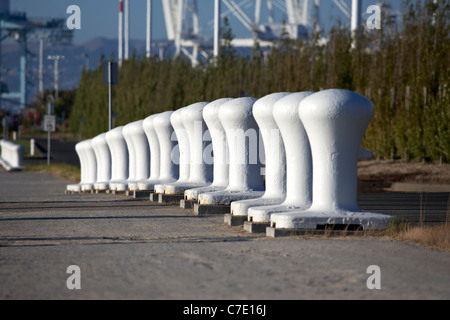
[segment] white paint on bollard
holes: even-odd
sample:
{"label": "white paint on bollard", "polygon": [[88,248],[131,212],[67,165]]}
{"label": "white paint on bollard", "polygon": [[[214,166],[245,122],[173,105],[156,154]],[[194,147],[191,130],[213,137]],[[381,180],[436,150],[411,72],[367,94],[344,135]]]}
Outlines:
{"label": "white paint on bollard", "polygon": [[127,187],[128,171],[129,166],[128,163],[129,159],[128,154],[128,149],[122,131],[124,127],[122,125],[111,130],[106,133],[106,140],[110,149],[111,153],[111,175],[110,190],[115,191],[125,191]]}
{"label": "white paint on bollard", "polygon": [[[165,194],[182,194],[187,189],[207,186],[212,183],[212,165],[205,162],[204,156],[204,152],[210,142],[206,141],[204,139],[207,128],[203,118],[203,108],[209,103],[205,102],[199,102],[185,107],[181,112],[180,117],[188,142],[189,150],[185,152],[189,167],[189,175],[187,179],[183,177],[173,184],[169,184],[165,186]],[[184,152],[180,146],[180,153]],[[179,136],[177,130],[177,138]]]}
{"label": "white paint on bollard", "polygon": [[280,228],[309,229],[316,229],[321,226],[336,225],[345,226],[354,225],[361,226],[364,230],[385,228],[391,217],[386,215],[364,212],[360,210],[357,204],[357,162],[361,153],[361,142],[366,129],[373,116],[373,104],[366,98],[356,93],[346,90],[333,89],[319,92],[311,95],[302,101],[299,108],[299,115],[309,138],[313,162],[313,199],[311,207],[307,210],[284,213],[273,213],[270,218],[272,227]]}
{"label": "white paint on bollard", "polygon": [[[159,159],[159,175],[157,182],[163,189],[165,184],[172,183],[178,180],[179,176],[179,155],[177,147],[178,143],[176,138],[174,138],[175,134],[174,129],[170,120],[174,112],[175,111],[167,111],[157,115],[153,121],[154,128],[158,139],[160,156]],[[154,188],[156,192],[157,185],[155,180]]]}
{"label": "white paint on bollard", "polygon": [[233,100],[232,98],[223,98],[214,101],[206,105],[203,109],[203,117],[211,137],[213,154],[208,153],[208,150],[204,150],[203,156],[205,160],[212,158],[213,160],[213,183],[209,186],[185,190],[185,199],[190,200],[198,200],[198,194],[223,190],[228,186],[229,177],[229,173],[227,159],[227,144],[225,131],[219,119],[219,107],[226,102]]}
{"label": "white paint on bollard", "polygon": [[143,129],[147,138],[148,143],[149,147],[149,176],[147,180],[138,182],[138,190],[154,190],[154,184],[157,183],[160,176],[160,146],[154,123],[156,118],[159,114],[153,114],[143,120]]}
{"label": "white paint on bollard", "polygon": [[[141,182],[145,181],[149,178],[150,166],[149,168],[150,160],[150,156],[149,145],[146,134],[144,130],[143,125],[144,120],[137,120],[125,126],[128,127],[129,135],[134,153],[134,179],[129,179],[128,184],[128,188],[130,191],[134,191],[138,190],[138,186]],[[130,161],[131,163],[131,156]]]}
{"label": "white paint on bollard", "polygon": [[292,93],[281,92],[270,94],[261,98],[254,103],[253,110],[253,115],[258,125],[264,145],[265,157],[265,194],[260,198],[237,201],[231,203],[231,212],[233,215],[246,216],[250,207],[277,204],[283,202],[286,196],[286,160],[284,146],[276,123],[273,115],[275,103],[280,99]]}
{"label": "white paint on bollard", "polygon": [[273,111],[273,117],[280,131],[284,146],[286,157],[286,197],[284,202],[279,205],[252,207],[248,210],[248,219],[254,222],[269,222],[271,213],[297,210],[306,210],[311,206],[312,198],[312,162],[310,146],[308,138],[298,114],[299,105],[302,100],[314,92],[297,92],[282,98],[276,102]]}
{"label": "white paint on bollard", "polygon": [[94,189],[100,191],[104,191],[109,189],[109,185],[111,178],[111,157],[110,150],[107,143],[106,138],[106,133],[101,133],[92,139],[92,144],[96,158],[97,166],[97,178],[94,184]]}
{"label": "white paint on bollard", "polygon": [[264,182],[261,174],[262,164],[258,161],[259,135],[258,127],[252,113],[253,105],[258,99],[245,97],[234,99],[221,105],[219,111],[219,118],[226,133],[228,147],[229,149],[229,183],[227,187],[224,191],[220,191],[203,193],[199,195],[199,203],[206,205],[216,204],[223,205],[228,205],[233,201],[262,197],[264,193]]}

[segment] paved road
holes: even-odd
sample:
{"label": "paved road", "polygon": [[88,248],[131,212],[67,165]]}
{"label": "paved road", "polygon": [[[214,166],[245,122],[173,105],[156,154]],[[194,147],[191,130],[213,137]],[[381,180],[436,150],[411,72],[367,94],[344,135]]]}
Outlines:
{"label": "paved road", "polygon": [[[65,163],[76,166],[80,165],[78,156],[75,150],[75,146],[77,142],[70,142],[62,141],[58,139],[51,139],[50,149],[51,163]],[[36,146],[42,154],[44,156],[41,158],[25,158],[24,161],[26,165],[28,164],[47,163],[47,138],[35,138]]]}
{"label": "paved road", "polygon": [[[195,217],[191,211],[168,205],[160,205],[116,195],[64,195],[66,181],[41,173],[19,172],[8,173],[0,172],[0,299],[222,299],[281,300],[314,299],[450,299],[450,253],[438,252],[412,244],[372,238],[307,239],[297,238],[269,238],[244,232],[241,227],[224,226],[222,216]],[[79,265],[81,289],[69,289],[65,283],[70,275],[66,272],[69,265]],[[371,274],[366,273],[370,265],[379,265],[381,289],[369,290],[366,283]]]}

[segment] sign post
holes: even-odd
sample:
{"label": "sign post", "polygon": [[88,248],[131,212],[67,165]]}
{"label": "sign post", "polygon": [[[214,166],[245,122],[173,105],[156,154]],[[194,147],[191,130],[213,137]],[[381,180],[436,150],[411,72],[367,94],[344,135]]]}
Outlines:
{"label": "sign post", "polygon": [[114,62],[110,61],[104,63],[103,68],[103,82],[104,84],[109,86],[108,90],[109,106],[109,130],[113,129],[112,120],[112,85],[117,85],[118,83],[118,64]]}
{"label": "sign post", "polygon": [[47,165],[50,165],[51,143],[50,144],[51,138],[51,132],[55,132],[56,130],[56,118],[54,114],[53,113],[53,97],[50,97],[49,101],[47,103],[47,113],[44,117],[43,128],[44,131],[47,131],[48,135],[47,140]]}

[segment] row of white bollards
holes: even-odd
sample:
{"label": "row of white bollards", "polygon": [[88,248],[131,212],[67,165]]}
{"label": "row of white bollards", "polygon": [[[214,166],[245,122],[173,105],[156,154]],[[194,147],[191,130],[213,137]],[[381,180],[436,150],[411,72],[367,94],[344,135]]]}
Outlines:
{"label": "row of white bollards", "polygon": [[260,99],[248,98],[223,98],[210,103],[204,102],[196,103],[174,111],[163,112],[109,131],[77,144],[76,149],[81,163],[81,180],[79,184],[67,186],[68,191],[152,192],[150,199],[174,199],[193,203],[197,215],[204,207],[208,213],[229,212],[225,216],[225,221],[230,224],[245,224],[246,230],[253,232],[262,227],[270,229],[316,229],[328,226],[356,226],[365,230],[385,228],[391,216],[362,212],[357,206],[357,163],[360,158],[370,156],[370,152],[361,149],[362,138],[374,112],[372,103],[366,98],[354,92],[335,89],[316,92],[281,92],[268,95]]}
{"label": "row of white bollards", "polygon": [[7,140],[0,140],[1,155],[0,156],[0,163],[6,171],[12,171],[19,170],[23,169],[24,147],[18,144],[16,144]]}

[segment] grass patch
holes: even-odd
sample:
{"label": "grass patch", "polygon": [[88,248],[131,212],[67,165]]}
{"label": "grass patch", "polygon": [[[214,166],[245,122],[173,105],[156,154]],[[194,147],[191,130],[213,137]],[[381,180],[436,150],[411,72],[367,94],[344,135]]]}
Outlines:
{"label": "grass patch", "polygon": [[76,166],[71,165],[62,163],[56,163],[48,165],[46,164],[30,165],[25,168],[25,171],[39,172],[48,173],[53,175],[67,180],[72,183],[76,183],[80,182],[81,176],[80,168]]}
{"label": "grass patch", "polygon": [[450,251],[450,222],[446,222],[435,225],[416,225],[397,219],[393,219],[385,232],[384,231],[386,237],[399,241],[412,242],[429,248],[441,251]]}

